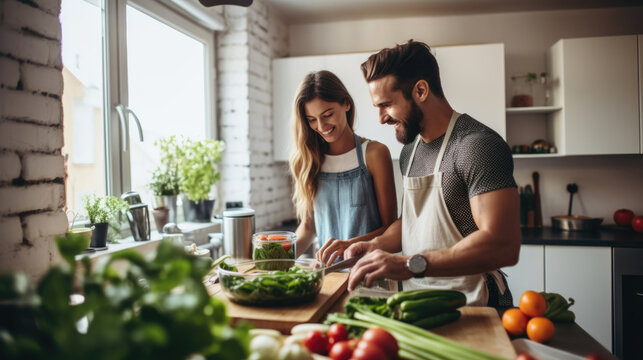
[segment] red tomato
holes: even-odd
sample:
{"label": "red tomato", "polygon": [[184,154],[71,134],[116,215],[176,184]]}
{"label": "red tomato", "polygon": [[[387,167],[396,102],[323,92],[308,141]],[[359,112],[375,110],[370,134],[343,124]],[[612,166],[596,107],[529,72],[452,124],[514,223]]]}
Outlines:
{"label": "red tomato", "polygon": [[389,358],[384,350],[378,346],[371,342],[361,340],[358,344],[352,355],[352,360],[388,360]]}
{"label": "red tomato", "polygon": [[615,212],[613,216],[614,220],[614,222],[617,224],[621,226],[630,226],[634,217],[634,212],[628,209],[620,209],[616,211]]}
{"label": "red tomato", "polygon": [[291,242],[285,241],[281,243],[281,244],[285,250],[285,251],[289,251],[291,247]]}
{"label": "red tomato", "polygon": [[597,354],[593,353],[591,353],[587,355],[585,359],[588,360],[600,360],[600,358]]}
{"label": "red tomato", "polygon": [[327,332],[327,335],[329,339],[329,342],[334,343],[336,343],[347,339],[347,330],[344,325],[343,325],[339,323],[334,323],[336,324],[332,324]]}
{"label": "red tomato", "polygon": [[637,216],[633,218],[631,224],[633,229],[638,232],[643,232],[643,216]]}
{"label": "red tomato", "polygon": [[322,332],[315,330],[309,333],[303,342],[304,346],[310,351],[317,354],[324,355],[328,352],[328,339],[324,336]]}
{"label": "red tomato", "polygon": [[396,339],[389,333],[385,330],[377,327],[373,327],[365,331],[361,339],[360,343],[366,342],[385,351],[386,357],[392,359],[397,358],[399,349]]}
{"label": "red tomato", "polygon": [[353,354],[354,350],[356,346],[356,341],[352,340],[345,340],[334,343],[329,352],[329,357],[333,360],[347,360],[351,358]]}
{"label": "red tomato", "polygon": [[518,354],[518,356],[514,359],[517,360],[538,360],[536,359],[530,355],[526,353],[520,353],[522,354]]}

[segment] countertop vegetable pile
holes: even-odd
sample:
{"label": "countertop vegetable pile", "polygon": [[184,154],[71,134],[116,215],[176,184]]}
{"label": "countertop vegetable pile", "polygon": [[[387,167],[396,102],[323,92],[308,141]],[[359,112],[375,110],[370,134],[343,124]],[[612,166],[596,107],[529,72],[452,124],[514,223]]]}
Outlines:
{"label": "countertop vegetable pile", "polygon": [[375,327],[380,328],[391,334],[397,342],[399,349],[397,353],[401,358],[415,360],[471,360],[478,359],[495,360],[500,358],[468,347],[426,330],[416,325],[405,323],[402,317],[417,324],[430,328],[439,326],[456,320],[460,314],[455,308],[465,304],[464,295],[455,291],[435,290],[416,290],[412,291],[404,291],[392,296],[388,300],[371,298],[355,297],[348,300],[345,305],[346,313],[336,313],[327,315],[326,323],[338,323],[347,326],[348,337],[354,337],[361,332]]}
{"label": "countertop vegetable pile", "polygon": [[[285,271],[274,271],[254,277],[246,277],[239,275],[228,274],[221,276],[221,281],[223,288],[232,300],[241,304],[256,305],[269,305],[282,304],[286,299],[289,305],[300,302],[309,301],[317,295],[322,285],[322,274],[318,271],[312,271],[303,269],[297,266],[294,266]],[[237,271],[233,266],[230,270]]]}

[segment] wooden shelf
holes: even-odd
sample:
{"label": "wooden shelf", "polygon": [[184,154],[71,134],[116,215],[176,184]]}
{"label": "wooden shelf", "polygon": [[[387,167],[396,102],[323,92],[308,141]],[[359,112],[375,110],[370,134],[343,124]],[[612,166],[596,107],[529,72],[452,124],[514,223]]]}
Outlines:
{"label": "wooden shelf", "polygon": [[565,155],[558,153],[535,153],[531,154],[525,153],[527,154],[512,154],[513,158],[549,158],[562,157]]}
{"label": "wooden shelf", "polygon": [[552,106],[534,106],[530,107],[514,107],[506,108],[506,114],[512,115],[533,114],[547,114],[552,113],[558,111],[562,109],[562,107]]}

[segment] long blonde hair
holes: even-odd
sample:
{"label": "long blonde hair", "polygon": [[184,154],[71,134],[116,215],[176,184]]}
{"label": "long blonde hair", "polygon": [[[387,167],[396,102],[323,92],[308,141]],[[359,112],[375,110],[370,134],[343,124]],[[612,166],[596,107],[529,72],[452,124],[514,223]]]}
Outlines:
{"label": "long blonde hair", "polygon": [[298,218],[302,221],[312,216],[313,210],[313,203],[317,190],[317,182],[316,177],[320,170],[324,155],[328,149],[328,145],[316,131],[312,130],[306,117],[305,106],[311,100],[318,98],[324,101],[351,105],[346,113],[348,126],[352,129],[354,121],[355,111],[354,101],[339,78],[330,71],[323,70],[316,72],[309,73],[300,84],[294,103],[293,127],[295,140],[295,148],[290,158],[290,168],[295,184],[293,200]]}

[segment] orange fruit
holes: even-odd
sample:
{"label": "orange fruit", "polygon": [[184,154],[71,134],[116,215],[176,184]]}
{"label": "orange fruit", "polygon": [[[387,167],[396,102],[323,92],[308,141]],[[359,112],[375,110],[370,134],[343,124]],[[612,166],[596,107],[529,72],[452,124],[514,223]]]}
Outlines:
{"label": "orange fruit", "polygon": [[525,333],[527,324],[528,318],[523,314],[521,310],[517,308],[512,308],[507,310],[503,313],[502,320],[503,326],[508,333],[512,335],[519,336]]}
{"label": "orange fruit", "polygon": [[547,341],[552,338],[555,332],[555,328],[553,323],[548,318],[542,317],[534,317],[528,321],[526,330],[528,338],[534,341],[541,343]]}
{"label": "orange fruit", "polygon": [[522,312],[526,315],[530,317],[536,317],[541,316],[545,313],[547,306],[546,300],[543,295],[537,292],[529,290],[523,293],[519,301],[519,307]]}

